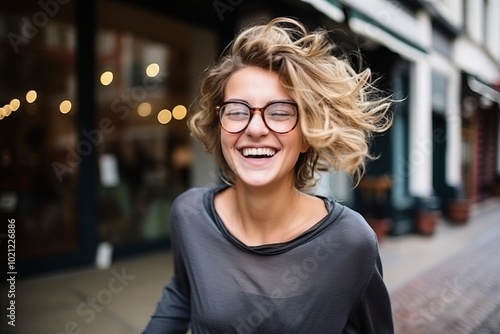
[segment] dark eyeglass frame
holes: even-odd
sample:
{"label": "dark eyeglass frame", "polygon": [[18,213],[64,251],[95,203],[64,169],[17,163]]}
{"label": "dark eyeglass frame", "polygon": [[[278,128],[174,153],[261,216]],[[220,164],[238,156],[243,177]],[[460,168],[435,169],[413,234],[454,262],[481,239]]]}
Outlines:
{"label": "dark eyeglass frame", "polygon": [[[298,113],[298,107],[297,103],[291,100],[274,100],[269,102],[262,107],[253,107],[247,102],[243,100],[228,100],[216,106],[216,110],[219,123],[224,130],[225,131],[232,134],[236,134],[245,131],[248,126],[252,120],[254,115],[256,111],[261,111],[261,117],[263,122],[268,129],[274,133],[281,134],[285,134],[290,132],[294,130],[297,125],[299,120]],[[287,104],[293,106],[297,111],[295,123],[291,129],[287,131],[283,132],[273,130],[267,123],[264,115],[266,109],[273,104]],[[248,108],[250,112],[250,116],[247,123],[243,129],[239,131],[229,131],[223,126],[220,112],[224,106],[233,103],[238,103],[244,105]]]}

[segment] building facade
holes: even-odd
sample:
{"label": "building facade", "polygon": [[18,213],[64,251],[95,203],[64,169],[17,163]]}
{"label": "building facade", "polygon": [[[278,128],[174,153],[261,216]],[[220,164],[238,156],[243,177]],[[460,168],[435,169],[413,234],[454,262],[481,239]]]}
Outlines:
{"label": "building facade", "polygon": [[276,16],[294,16],[313,29],[319,26],[329,29],[339,51],[348,53],[353,60],[371,68],[381,88],[392,91],[399,101],[394,108],[394,125],[387,133],[374,139],[372,149],[380,158],[368,163],[366,176],[357,189],[347,175],[333,171],[324,172],[316,192],[326,192],[368,216],[391,219],[390,233],[394,235],[413,232],[419,212],[437,207],[446,213],[446,203],[460,196],[479,201],[495,194],[500,174],[499,99],[500,65],[500,0],[476,1],[303,0],[259,1],[229,0],[168,2],[152,0],[142,1],[113,1],[41,0],[1,4],[0,17],[0,152],[1,156],[0,213],[2,220],[15,219],[18,263],[27,274],[68,266],[93,263],[105,247],[112,248],[114,257],[136,254],[169,245],[169,206],[178,194],[192,186],[211,186],[219,182],[216,169],[211,159],[189,135],[185,121],[197,92],[199,76],[209,63],[213,62],[239,29],[256,21]]}

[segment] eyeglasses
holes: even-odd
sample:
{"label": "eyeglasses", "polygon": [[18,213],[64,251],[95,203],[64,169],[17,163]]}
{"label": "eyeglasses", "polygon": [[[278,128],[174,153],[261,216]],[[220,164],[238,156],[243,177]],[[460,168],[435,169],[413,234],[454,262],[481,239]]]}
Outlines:
{"label": "eyeglasses", "polygon": [[249,104],[243,101],[227,101],[216,107],[221,125],[226,132],[234,134],[239,133],[245,130],[249,124],[257,110],[261,111],[261,116],[263,121],[267,128],[276,133],[283,134],[290,132],[298,125],[298,111],[296,102],[285,100],[279,100],[267,103],[264,107],[258,108],[251,107]]}

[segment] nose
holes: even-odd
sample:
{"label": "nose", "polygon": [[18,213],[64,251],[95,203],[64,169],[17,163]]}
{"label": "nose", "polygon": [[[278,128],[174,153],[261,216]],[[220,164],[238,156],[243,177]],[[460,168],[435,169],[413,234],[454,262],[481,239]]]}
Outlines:
{"label": "nose", "polygon": [[250,122],[245,130],[245,133],[250,136],[255,137],[259,137],[267,135],[269,132],[269,130],[264,122],[264,120],[262,117],[262,113],[255,111]]}
{"label": "nose", "polygon": [[246,134],[253,137],[259,137],[267,135],[270,131],[266,125],[260,112],[255,112],[247,127],[245,131]]}

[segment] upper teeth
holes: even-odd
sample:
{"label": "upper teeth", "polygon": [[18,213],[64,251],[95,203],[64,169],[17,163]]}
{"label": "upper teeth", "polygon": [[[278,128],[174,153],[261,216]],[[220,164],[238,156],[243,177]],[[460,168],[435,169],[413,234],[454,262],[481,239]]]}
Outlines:
{"label": "upper teeth", "polygon": [[275,154],[275,150],[270,148],[244,148],[242,152],[244,156],[254,156],[261,155],[272,156]]}

